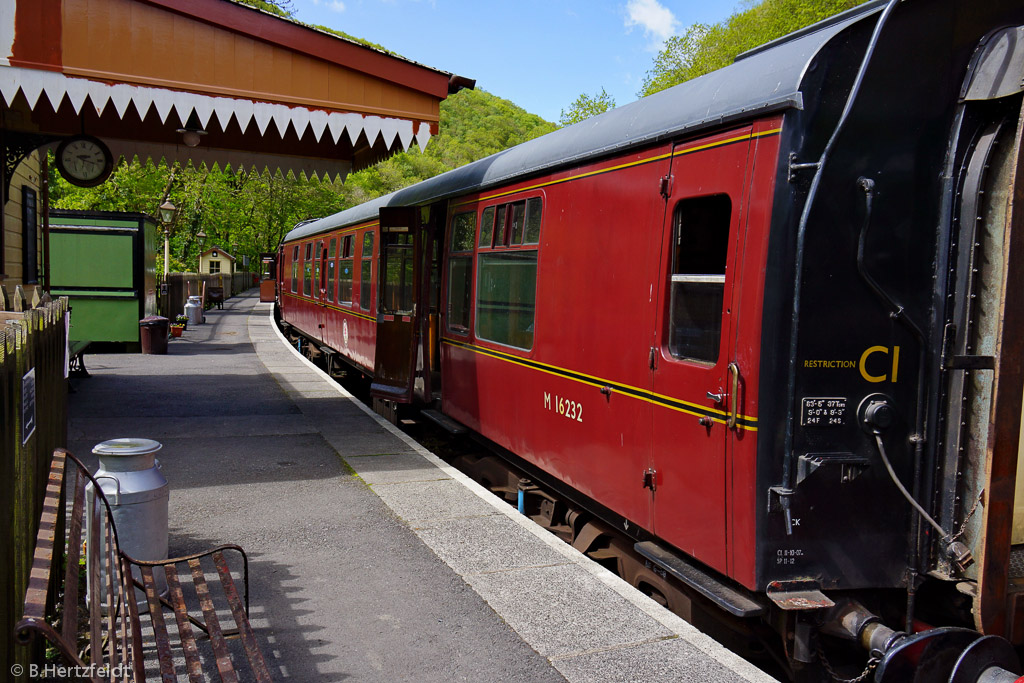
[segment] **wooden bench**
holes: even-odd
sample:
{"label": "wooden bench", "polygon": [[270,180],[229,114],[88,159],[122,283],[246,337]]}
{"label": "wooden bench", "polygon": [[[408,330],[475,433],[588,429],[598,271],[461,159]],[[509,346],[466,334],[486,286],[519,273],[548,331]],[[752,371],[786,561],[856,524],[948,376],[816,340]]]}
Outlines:
{"label": "wooden bench", "polygon": [[[192,683],[204,681],[204,670],[211,673],[211,680],[238,681],[237,665],[248,680],[271,681],[270,674],[248,619],[248,558],[240,547],[228,544],[201,553],[155,562],[136,560],[120,549],[110,505],[92,475],[72,453],[60,448],[54,451],[24,607],[24,613],[15,630],[16,641],[29,647],[40,634],[53,646],[60,661],[36,661],[40,666],[67,667],[74,671],[73,677],[97,681],[146,681],[147,674],[166,683],[177,680],[179,670]],[[240,597],[225,554],[237,556],[245,595]],[[81,579],[80,560],[85,553],[88,595]],[[159,595],[159,574],[166,575],[166,598]],[[221,628],[221,620],[234,620],[234,629]],[[88,527],[83,548],[83,526]],[[164,610],[174,615],[165,619]]]}
{"label": "wooden bench", "polygon": [[69,340],[68,345],[69,367],[69,376],[76,377],[90,377],[85,364],[84,357],[84,353],[91,341]]}

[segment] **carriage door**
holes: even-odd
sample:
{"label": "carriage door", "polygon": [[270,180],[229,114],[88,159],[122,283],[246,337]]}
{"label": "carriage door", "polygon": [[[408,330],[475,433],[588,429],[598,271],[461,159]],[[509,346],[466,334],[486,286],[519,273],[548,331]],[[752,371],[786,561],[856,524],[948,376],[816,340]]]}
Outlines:
{"label": "carriage door", "polygon": [[328,343],[327,337],[328,269],[329,264],[327,242],[323,240],[318,240],[316,249],[317,259],[315,273],[315,279],[316,285],[315,290],[318,313],[318,332],[321,342]]}
{"label": "carriage door", "polygon": [[412,399],[415,368],[417,333],[417,306],[420,253],[419,207],[386,207],[379,210],[381,242],[379,251],[377,329],[374,378],[371,388],[372,397],[400,403],[410,403]]}
{"label": "carriage door", "polygon": [[727,502],[726,451],[734,418],[730,412],[731,387],[738,382],[737,366],[732,362],[735,265],[743,227],[745,177],[749,144],[746,130],[674,147],[670,180],[664,184],[668,200],[663,235],[656,337],[651,352],[654,397],[652,465],[643,482],[651,488],[654,531],[658,536],[726,574]]}

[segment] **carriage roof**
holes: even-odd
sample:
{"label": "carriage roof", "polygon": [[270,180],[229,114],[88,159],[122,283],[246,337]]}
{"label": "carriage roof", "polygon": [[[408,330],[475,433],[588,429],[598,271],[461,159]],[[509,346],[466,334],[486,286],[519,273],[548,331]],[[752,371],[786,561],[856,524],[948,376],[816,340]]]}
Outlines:
{"label": "carriage roof", "polygon": [[868,3],[745,54],[729,66],[495,154],[408,187],[329,216],[297,225],[285,238],[287,242],[338,228],[377,219],[380,207],[422,205],[580,163],[764,114],[803,106],[800,84],[807,68],[821,48],[844,29],[880,8],[881,1]]}

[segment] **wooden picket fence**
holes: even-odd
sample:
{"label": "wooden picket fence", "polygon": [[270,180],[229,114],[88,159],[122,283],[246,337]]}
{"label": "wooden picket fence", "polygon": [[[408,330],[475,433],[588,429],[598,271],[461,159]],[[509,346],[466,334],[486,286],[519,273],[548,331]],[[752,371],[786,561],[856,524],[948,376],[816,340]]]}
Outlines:
{"label": "wooden picket fence", "polygon": [[0,584],[0,671],[5,677],[14,664],[28,665],[32,653],[14,644],[13,628],[21,613],[46,486],[51,454],[55,448],[67,446],[66,316],[69,310],[67,298],[37,303],[37,308],[30,308],[18,291],[13,302],[0,287],[0,412],[3,428],[0,432]]}

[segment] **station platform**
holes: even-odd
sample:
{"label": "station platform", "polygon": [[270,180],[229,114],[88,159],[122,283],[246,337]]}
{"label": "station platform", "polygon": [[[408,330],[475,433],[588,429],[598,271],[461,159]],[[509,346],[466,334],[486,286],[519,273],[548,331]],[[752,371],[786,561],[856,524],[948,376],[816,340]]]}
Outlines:
{"label": "station platform", "polygon": [[90,378],[74,379],[70,398],[69,448],[94,466],[93,445],[118,437],[148,437],[164,444],[157,457],[170,484],[170,555],[188,553],[221,543],[238,543],[250,554],[251,622],[275,680],[327,681],[770,681],[774,680],[524,517],[362,405],[289,346],[273,324],[271,307],[249,290],[170,343],[167,355],[109,354],[88,356]]}

